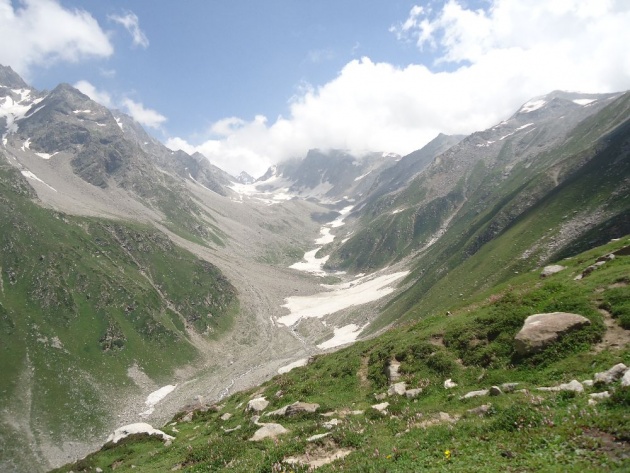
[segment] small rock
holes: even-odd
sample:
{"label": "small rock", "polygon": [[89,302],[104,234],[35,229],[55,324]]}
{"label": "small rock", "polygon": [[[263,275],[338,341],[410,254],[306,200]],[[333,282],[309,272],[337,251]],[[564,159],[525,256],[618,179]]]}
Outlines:
{"label": "small rock", "polygon": [[305,440],[308,442],[312,442],[326,437],[331,435],[331,432],[326,432],[328,433],[317,434],[310,437]]}
{"label": "small rock", "polygon": [[602,384],[610,384],[624,376],[628,369],[626,365],[622,363],[619,363],[608,370],[608,371],[596,373],[594,376],[594,382]]}
{"label": "small rock", "polygon": [[230,413],[225,413],[219,418],[224,421],[225,421],[229,420],[232,416],[232,414]]}
{"label": "small rock", "polygon": [[489,390],[488,389],[484,389],[484,390],[473,391],[469,392],[463,396],[460,397],[460,400],[472,398],[474,397],[485,396],[489,394]]}
{"label": "small rock", "polygon": [[404,395],[406,391],[406,382],[399,382],[390,386],[387,392],[388,396],[399,395]]}
{"label": "small rock", "polygon": [[183,417],[182,416],[181,422],[191,422],[193,417],[193,411],[189,412]]}
{"label": "small rock", "polygon": [[385,402],[378,404],[370,406],[374,409],[382,413],[385,413],[387,408],[389,405],[389,403],[388,402]]}
{"label": "small rock", "polygon": [[258,441],[262,440],[266,438],[275,438],[278,436],[289,432],[290,431],[282,426],[282,425],[274,423],[269,423],[267,424],[263,424],[263,426],[255,432],[253,436],[248,440],[253,441]]}
{"label": "small rock", "polygon": [[328,421],[323,423],[322,426],[327,429],[330,430],[341,423],[340,419],[334,418]]}
{"label": "small rock", "polygon": [[630,370],[626,370],[626,371],[621,380],[621,385],[622,387],[626,387],[630,386]]}
{"label": "small rock", "polygon": [[584,391],[582,384],[576,380],[572,380],[571,382],[563,384],[553,387],[542,387],[536,388],[540,391],[552,392],[567,391],[571,391],[580,393]]}
{"label": "small rock", "polygon": [[592,387],[594,385],[594,381],[590,379],[589,379],[582,381],[582,385],[588,387]]}
{"label": "small rock", "polygon": [[96,467],[95,471],[97,472],[95,473],[102,473],[103,471],[100,467]]}
{"label": "small rock", "polygon": [[611,254],[604,255],[600,257],[596,260],[598,264],[599,263],[605,263],[609,261],[611,261],[615,259],[615,254],[611,253]]}
{"label": "small rock", "polygon": [[291,416],[296,415],[302,413],[315,413],[320,406],[315,403],[308,403],[299,401],[287,406],[285,416]]}
{"label": "small rock", "polygon": [[259,397],[261,398],[256,398],[249,401],[247,405],[247,411],[260,412],[261,412],[269,405],[269,401],[268,401],[263,397]]}
{"label": "small rock", "polygon": [[610,398],[610,393],[607,391],[602,391],[604,392],[594,393],[593,393],[588,396],[592,399],[598,400],[602,399],[606,399]]}
{"label": "small rock", "polygon": [[489,395],[492,396],[498,396],[503,394],[502,390],[497,386],[492,386],[489,391]]}
{"label": "small rock", "polygon": [[449,378],[444,383],[444,387],[445,389],[449,389],[453,388],[457,386],[458,385]]}
{"label": "small rock", "polygon": [[589,399],[588,401],[588,405],[591,406],[597,405],[597,401],[594,399]]}
{"label": "small rock", "polygon": [[412,399],[413,399],[419,396],[422,392],[423,391],[422,388],[414,388],[416,389],[411,389],[406,391],[405,394],[407,398]]}
{"label": "small rock", "polygon": [[224,432],[226,433],[230,433],[241,429],[241,425],[240,424],[235,427],[230,429],[226,429],[222,427],[221,427]]}
{"label": "small rock", "polygon": [[544,267],[540,275],[543,278],[550,276],[561,271],[565,269],[565,267],[560,265],[550,265],[545,267]]}
{"label": "small rock", "polygon": [[481,417],[487,415],[490,410],[491,406],[490,404],[485,404],[469,410],[466,411],[470,414],[477,415]]}
{"label": "small rock", "polygon": [[374,394],[374,396],[375,400],[380,401],[381,401],[387,398],[387,393],[382,393],[378,394]]}
{"label": "small rock", "polygon": [[512,383],[503,383],[501,386],[501,388],[505,393],[514,392],[519,383],[514,382]]}

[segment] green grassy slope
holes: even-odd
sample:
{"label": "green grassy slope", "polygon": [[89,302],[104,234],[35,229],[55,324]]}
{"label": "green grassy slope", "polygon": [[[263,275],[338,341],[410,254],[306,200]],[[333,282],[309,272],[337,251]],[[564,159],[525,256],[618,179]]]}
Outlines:
{"label": "green grassy slope", "polygon": [[0,403],[3,407],[0,430],[2,459],[13,458],[4,450],[12,444],[20,454],[29,451],[24,433],[29,425],[36,438],[42,433],[54,441],[89,438],[111,414],[107,395],[135,388],[126,370],[135,363],[156,382],[166,382],[177,368],[195,361],[199,355],[190,338],[191,330],[207,338],[221,334],[228,328],[238,308],[235,289],[217,268],[176,246],[160,232],[148,226],[90,218],[73,217],[42,208],[32,201],[33,192],[18,171],[6,164],[0,166],[0,371]]}
{"label": "green grassy slope", "polygon": [[[587,387],[585,394],[537,391],[538,386],[553,386],[575,379],[593,379],[593,374],[620,362],[630,363],[630,347],[597,346],[605,332],[601,307],[616,316],[615,323],[630,318],[630,256],[618,256],[579,281],[573,279],[601,256],[630,244],[629,237],[560,262],[567,268],[544,280],[536,273],[521,274],[468,300],[454,303],[450,315],[438,314],[394,328],[383,335],[330,354],[318,356],[307,366],[276,377],[257,388],[232,395],[217,406],[195,412],[190,422],[178,415],[162,429],[176,438],[169,447],[157,439],[141,435],[110,445],[83,460],[54,471],[91,471],[95,469],[142,472],[168,471],[305,472],[309,467],[284,463],[288,457],[302,455],[305,462],[346,449],[347,456],[316,471],[397,472],[420,471],[478,472],[514,471],[626,471],[630,466],[630,389],[615,385]],[[530,357],[519,357],[514,350],[513,337],[529,314],[559,310],[580,313],[591,320],[590,327],[570,334],[543,352]],[[260,422],[278,422],[291,431],[274,439],[255,443],[248,440],[258,428],[245,408],[248,399],[264,395],[270,402],[267,412],[297,401],[320,403],[319,412],[291,417],[262,417]],[[408,388],[423,387],[423,391],[415,400],[402,396],[390,396],[386,415],[373,410],[374,394],[387,391],[385,369],[391,359],[401,362],[400,371]],[[466,392],[514,381],[523,392],[459,400]],[[588,393],[610,390],[612,398],[590,405]],[[467,411],[489,403],[485,417]],[[451,390],[444,389],[443,384],[449,377],[458,384]],[[335,417],[339,424],[329,429],[324,424]],[[330,432],[328,436],[308,442],[310,436]],[[221,417],[228,412],[232,416],[225,421]]]}

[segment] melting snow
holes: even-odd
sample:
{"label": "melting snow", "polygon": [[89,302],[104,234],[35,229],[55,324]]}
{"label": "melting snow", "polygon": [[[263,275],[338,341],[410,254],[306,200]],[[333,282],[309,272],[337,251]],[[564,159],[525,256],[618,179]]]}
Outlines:
{"label": "melting snow", "polygon": [[43,159],[49,160],[48,159],[59,153],[57,152],[51,154],[42,152],[36,152],[35,154]]}
{"label": "melting snow", "polygon": [[282,307],[288,308],[291,314],[278,318],[277,322],[290,327],[302,318],[319,318],[347,308],[352,306],[359,305],[374,301],[383,297],[394,291],[391,285],[409,273],[405,271],[376,277],[366,276],[350,282],[333,286],[322,286],[328,289],[333,288],[333,290],[308,296],[295,296],[287,298],[285,303]]}
{"label": "melting snow", "polygon": [[39,182],[45,185],[54,191],[57,192],[54,188],[49,185],[39,178],[29,170],[23,170],[22,169],[21,174],[28,179],[34,180]]}
{"label": "melting snow", "polygon": [[362,179],[372,172],[373,171],[368,171],[368,172],[354,179],[355,182],[360,180]]}
{"label": "melting snow", "polygon": [[178,386],[176,385],[167,385],[149,394],[144,404],[149,408],[139,415],[150,415],[154,410],[156,405],[169,394]]}
{"label": "melting snow", "polygon": [[172,440],[175,438],[160,430],[153,428],[150,424],[144,423],[134,423],[119,428],[115,430],[113,434],[108,437],[107,442],[111,442],[116,443],[120,440],[128,436],[133,434],[144,433],[151,435],[156,435],[160,436],[165,440]]}
{"label": "melting snow", "polygon": [[91,110],[87,109],[88,110],[73,110],[74,115],[75,114],[84,113],[91,113]]}
{"label": "melting snow", "polygon": [[579,105],[580,105],[584,106],[592,103],[596,101],[596,99],[574,99],[573,102]]}
{"label": "melting snow", "polygon": [[539,109],[545,105],[547,101],[540,99],[536,99],[538,100],[532,100],[524,104],[519,111],[519,112],[524,113],[528,113]]}
{"label": "melting snow", "polygon": [[321,349],[326,349],[335,347],[347,344],[355,341],[363,329],[365,327],[360,327],[355,324],[350,324],[340,328],[334,328],[334,336],[330,339],[316,346]]}
{"label": "melting snow", "polygon": [[302,367],[307,365],[308,363],[308,358],[303,358],[305,359],[301,359],[289,364],[282,367],[277,370],[278,374],[283,374],[287,373],[293,369],[298,367]]}
{"label": "melting snow", "polygon": [[116,117],[115,116],[115,120],[120,129],[123,130],[123,125],[120,119]]}
{"label": "melting snow", "polygon": [[21,148],[22,151],[25,151],[25,149],[30,149],[30,145],[31,141],[29,137],[23,144]]}

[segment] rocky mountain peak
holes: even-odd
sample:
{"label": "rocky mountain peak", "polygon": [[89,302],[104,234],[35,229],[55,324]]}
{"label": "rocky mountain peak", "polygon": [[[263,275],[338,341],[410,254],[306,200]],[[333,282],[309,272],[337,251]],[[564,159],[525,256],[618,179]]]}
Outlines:
{"label": "rocky mountain peak", "polygon": [[2,86],[13,89],[26,89],[30,88],[23,80],[10,66],[6,66],[0,65],[0,87]]}

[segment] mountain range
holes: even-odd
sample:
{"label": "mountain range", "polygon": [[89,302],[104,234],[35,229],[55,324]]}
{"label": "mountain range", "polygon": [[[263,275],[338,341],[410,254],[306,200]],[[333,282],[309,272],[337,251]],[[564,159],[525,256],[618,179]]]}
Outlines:
{"label": "mountain range", "polygon": [[[123,112],[105,108],[66,83],[46,92],[32,89],[10,67],[0,66],[0,198],[2,202],[0,273],[0,397],[3,407],[0,419],[0,464],[3,471],[42,471],[72,461],[99,447],[114,428],[136,420],[164,423],[185,404],[199,397],[216,400],[270,378],[282,367],[363,337],[379,335],[387,328],[454,310],[486,291],[561,258],[568,258],[630,233],[630,93],[587,94],[556,91],[529,101],[502,123],[467,136],[440,135],[420,149],[403,157],[383,150],[356,155],[343,150],[314,149],[300,157],[276,164],[257,180],[244,173],[235,178],[210,163],[203,155],[169,150]],[[150,395],[169,385],[170,392],[152,403]]]}

